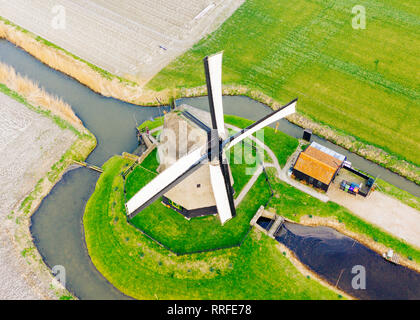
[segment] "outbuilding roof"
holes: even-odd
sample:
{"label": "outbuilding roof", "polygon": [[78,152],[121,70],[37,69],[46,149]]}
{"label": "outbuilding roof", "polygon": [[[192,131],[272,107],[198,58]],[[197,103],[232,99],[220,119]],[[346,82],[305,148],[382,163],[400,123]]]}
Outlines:
{"label": "outbuilding roof", "polygon": [[331,181],[336,171],[340,167],[344,160],[340,159],[322,151],[310,145],[305,151],[301,152],[293,168],[323,183],[328,185]]}

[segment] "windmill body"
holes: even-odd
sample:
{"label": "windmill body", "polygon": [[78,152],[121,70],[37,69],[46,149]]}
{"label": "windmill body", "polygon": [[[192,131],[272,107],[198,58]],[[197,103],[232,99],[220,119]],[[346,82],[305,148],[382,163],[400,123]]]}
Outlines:
{"label": "windmill body", "polygon": [[[175,163],[179,159],[198,148],[207,146],[211,123],[210,113],[185,105],[181,105],[175,111],[165,114],[163,128],[160,135],[160,141],[158,146],[159,166],[157,171],[160,173]],[[182,214],[188,218],[217,214],[217,208],[210,177],[210,169],[211,162],[206,161],[201,167],[167,192],[162,197],[162,202],[168,206]],[[233,185],[233,180],[229,167],[229,173],[231,182]]]}
{"label": "windmill body", "polygon": [[[225,129],[222,96],[222,52],[204,58],[204,63],[210,110],[211,126],[206,125],[204,121],[199,119],[187,111],[179,111],[184,118],[173,122],[172,127],[188,119],[192,127],[184,127],[185,132],[178,131],[178,137],[192,132],[198,127],[202,130],[197,131],[195,143],[188,138],[183,139],[184,144],[167,144],[168,150],[159,152],[164,158],[160,174],[141,189],[126,203],[127,217],[131,219],[149,205],[161,197],[174,202],[171,198],[183,203],[193,209],[199,207],[212,212],[215,204],[220,221],[222,225],[236,215],[236,211],[233,199],[232,179],[225,152],[232,147],[259,130],[295,112],[297,98],[246,128],[228,137]],[[185,199],[196,194],[201,194],[203,198],[202,202],[196,202],[197,199]],[[197,191],[202,182],[205,192]],[[175,148],[175,152],[168,152],[170,148]]]}

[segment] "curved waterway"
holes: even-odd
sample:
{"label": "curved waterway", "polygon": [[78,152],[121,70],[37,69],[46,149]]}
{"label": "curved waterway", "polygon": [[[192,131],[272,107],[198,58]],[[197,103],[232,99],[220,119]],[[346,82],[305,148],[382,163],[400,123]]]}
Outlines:
{"label": "curved waterway", "polygon": [[[68,171],[42,202],[37,211],[33,214],[31,231],[36,245],[47,266],[63,265],[66,269],[67,282],[66,287],[76,296],[82,299],[124,299],[128,298],[116,289],[95,269],[88,255],[84,238],[82,219],[86,203],[93,191],[99,174],[84,168]],[[97,94],[71,78],[46,66],[22,50],[4,40],[0,40],[0,61],[12,66],[21,74],[36,81],[48,92],[60,97],[71,106],[86,127],[97,137],[98,145],[86,160],[90,163],[100,166],[113,155],[133,151],[136,147],[135,124],[159,115],[164,108],[139,107]],[[379,175],[385,180],[420,197],[420,187],[397,175],[315,136],[314,140],[347,155],[356,167],[375,175]],[[225,113],[255,120],[269,113],[270,108],[245,97],[224,97]],[[286,121],[282,121],[279,129],[295,137],[301,137],[302,129]],[[196,98],[180,99],[177,103],[186,103],[202,109],[208,109],[207,98]],[[321,251],[317,259],[325,259]]]}

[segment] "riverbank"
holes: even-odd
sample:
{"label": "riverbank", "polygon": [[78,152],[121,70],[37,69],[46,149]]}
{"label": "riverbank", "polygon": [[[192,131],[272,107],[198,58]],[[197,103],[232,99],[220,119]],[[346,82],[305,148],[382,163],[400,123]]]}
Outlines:
{"label": "riverbank", "polygon": [[[168,87],[163,88],[158,74],[157,79],[153,79],[154,84],[137,83],[114,75],[83,60],[78,57],[16,25],[5,19],[0,17],[0,38],[4,38],[18,46],[41,61],[54,69],[67,74],[96,92],[107,97],[112,97],[120,100],[139,105],[154,106],[161,103],[168,104],[181,97],[195,97],[207,95],[206,86],[179,86],[174,78],[172,85],[168,83]],[[308,116],[298,112],[287,119],[300,127],[312,129],[315,134],[388,169],[420,185],[420,168],[398,155],[384,150],[381,146],[372,144],[360,138],[326,124],[319,123]],[[241,84],[224,86],[223,95],[243,95],[267,105],[274,110],[282,105],[277,100],[257,89]]]}
{"label": "riverbank", "polygon": [[[7,165],[0,171],[5,174],[2,186],[7,189],[1,193],[4,197],[1,220],[2,235],[1,266],[0,296],[6,299],[53,299],[68,298],[72,295],[52,277],[50,269],[46,266],[34,244],[30,230],[31,216],[43,199],[60,179],[73,160],[84,160],[96,146],[96,139],[82,124],[68,105],[59,99],[48,94],[31,81],[16,74],[13,68],[0,64],[0,92],[15,106],[6,109],[2,124],[2,138],[13,145],[13,150],[2,155],[2,165]],[[2,106],[8,106],[2,98]],[[17,116],[8,115],[8,111]]]}
{"label": "riverbank", "polygon": [[327,281],[311,270],[296,257],[295,253],[283,244],[279,242],[275,244],[279,251],[281,251],[283,255],[287,257],[288,259],[303,276],[314,279],[323,285],[331,290],[336,292],[340,295],[350,300],[354,300],[355,298],[336,287],[332,285]]}

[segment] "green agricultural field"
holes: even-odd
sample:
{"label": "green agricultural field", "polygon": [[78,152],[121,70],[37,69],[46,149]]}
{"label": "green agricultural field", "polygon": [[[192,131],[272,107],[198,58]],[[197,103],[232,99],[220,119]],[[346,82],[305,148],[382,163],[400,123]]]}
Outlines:
{"label": "green agricultural field", "polygon": [[[196,45],[165,68],[148,84],[149,88],[159,91],[168,88],[176,88],[204,86],[205,80],[201,58],[224,49],[223,80],[224,85],[242,85],[262,92],[283,104],[299,96],[298,111],[315,120],[352,135],[363,141],[380,147],[415,164],[420,166],[420,100],[418,74],[420,59],[418,52],[420,47],[420,7],[417,1],[381,0],[247,0],[218,30],[196,44]],[[356,5],[363,5],[366,9],[366,29],[352,29],[352,8]]]}
{"label": "green agricultural field", "polygon": [[128,224],[125,217],[123,189],[123,180],[120,174],[129,164],[128,160],[118,157],[113,157],[103,166],[104,172],[99,179],[94,193],[88,201],[83,219],[88,250],[93,263],[103,276],[124,293],[138,299],[340,299],[339,295],[310,278],[305,277],[296,269],[276,246],[276,242],[264,235],[254,231],[249,234],[240,248],[226,249],[212,252],[180,256],[176,256],[160,246],[142,234],[134,227]]}

